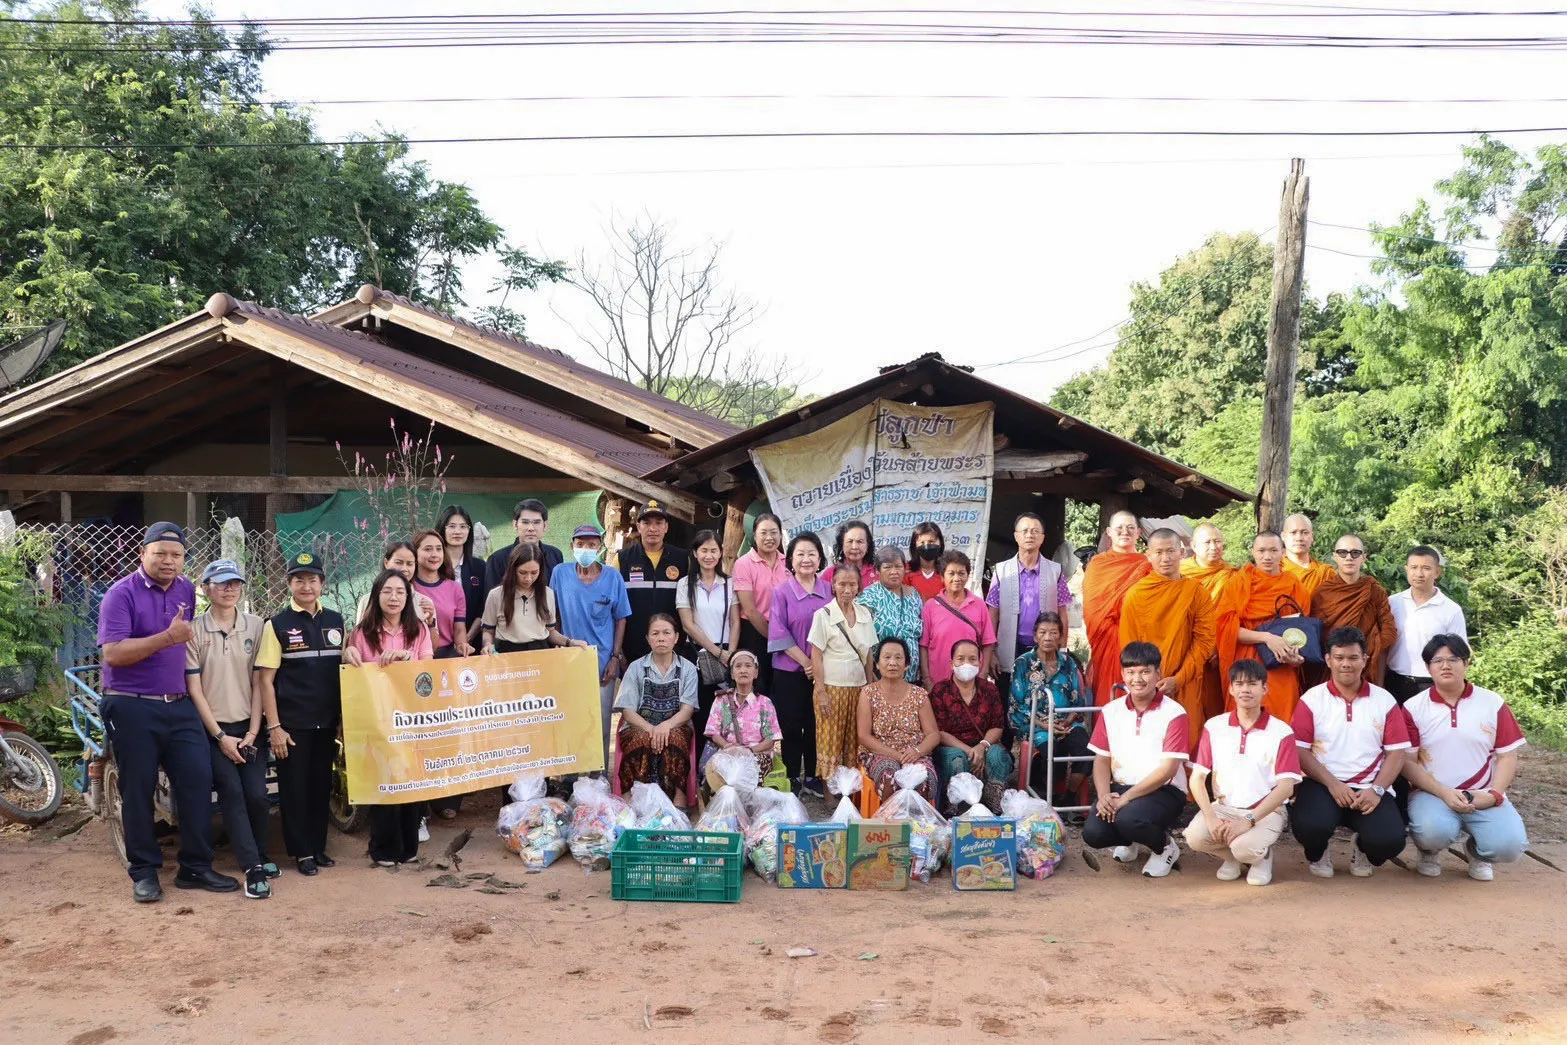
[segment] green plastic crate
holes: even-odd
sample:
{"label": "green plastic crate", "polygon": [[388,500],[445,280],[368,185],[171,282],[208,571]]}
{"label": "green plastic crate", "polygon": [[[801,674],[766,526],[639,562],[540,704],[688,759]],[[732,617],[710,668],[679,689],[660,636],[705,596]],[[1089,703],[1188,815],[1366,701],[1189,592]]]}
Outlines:
{"label": "green plastic crate", "polygon": [[743,835],[733,832],[672,831],[648,829],[626,829],[618,838],[611,861],[613,900],[733,903],[740,901],[744,866]]}

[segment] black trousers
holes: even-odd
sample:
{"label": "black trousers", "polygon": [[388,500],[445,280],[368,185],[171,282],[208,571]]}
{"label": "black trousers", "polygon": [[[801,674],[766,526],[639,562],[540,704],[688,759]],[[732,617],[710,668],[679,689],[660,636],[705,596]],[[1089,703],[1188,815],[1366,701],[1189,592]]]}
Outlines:
{"label": "black trousers", "polygon": [[[217,741],[209,740],[211,772],[225,829],[239,866],[246,870],[268,862],[267,847],[270,807],[265,784],[268,755],[267,740],[263,737],[258,740],[256,753],[243,766],[232,762],[223,752]],[[218,724],[227,735],[242,738],[250,727],[247,721]]]}
{"label": "black trousers", "polygon": [[802,671],[774,671],[772,698],[777,713],[782,737],[782,755],[785,769],[790,779],[816,775],[816,725],[813,701],[813,684]]}
{"label": "black trousers", "polygon": [[1406,841],[1406,824],[1394,801],[1386,796],[1372,813],[1366,814],[1339,806],[1326,786],[1312,779],[1305,779],[1296,789],[1289,819],[1293,834],[1302,846],[1308,861],[1314,862],[1324,856],[1336,827],[1343,826],[1357,833],[1357,846],[1374,865],[1380,865],[1402,852]]}
{"label": "black trousers", "polygon": [[751,651],[758,659],[758,676],[754,685],[755,693],[772,696],[774,672],[771,661],[771,655],[767,649],[767,636],[753,627],[749,620],[742,616],[739,648]]}
{"label": "black trousers", "polygon": [[286,851],[291,858],[300,859],[325,853],[336,739],[335,727],[289,729],[284,725],[294,742],[287,757],[276,762],[279,803]]}
{"label": "black trousers", "polygon": [[1410,676],[1401,674],[1388,669],[1385,674],[1385,687],[1394,697],[1400,705],[1404,704],[1408,699],[1432,687],[1433,679],[1423,676]]}
{"label": "black trousers", "polygon": [[[1155,852],[1163,850],[1169,841],[1170,831],[1184,807],[1186,796],[1179,788],[1167,784],[1149,794],[1128,803],[1117,811],[1115,821],[1104,821],[1096,810],[1091,813],[1082,830],[1083,845],[1094,848],[1106,848],[1124,845],[1140,844]],[[1121,793],[1131,789],[1126,785],[1112,785],[1112,792]]]}
{"label": "black trousers", "polygon": [[[1073,774],[1086,775],[1092,773],[1092,762],[1063,762],[1058,760],[1071,757],[1092,755],[1088,747],[1089,737],[1084,729],[1073,729],[1055,738],[1053,750],[1056,759],[1054,787],[1058,793],[1068,776]],[[1030,768],[1030,781],[1035,790],[1040,790],[1048,770],[1046,748],[1040,747],[1034,750]],[[1067,796],[1075,799],[1061,804],[1076,804],[1075,796]]]}
{"label": "black trousers", "polygon": [[379,805],[370,808],[369,854],[372,860],[402,863],[418,857],[418,829],[425,803],[421,801],[403,804]]}
{"label": "black trousers", "polygon": [[131,879],[155,878],[163,861],[155,830],[154,799],[160,763],[169,777],[179,824],[180,846],[177,859],[181,869],[197,872],[210,870],[213,857],[211,819],[212,771],[206,730],[191,700],[183,699],[169,703],[132,696],[108,696],[99,706],[118,769],[122,804],[122,823]]}

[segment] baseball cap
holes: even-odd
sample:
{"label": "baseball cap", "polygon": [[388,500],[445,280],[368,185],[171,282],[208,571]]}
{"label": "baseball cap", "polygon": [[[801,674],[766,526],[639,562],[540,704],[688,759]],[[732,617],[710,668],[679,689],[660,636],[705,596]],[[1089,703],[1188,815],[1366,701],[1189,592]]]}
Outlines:
{"label": "baseball cap", "polygon": [[228,559],[218,559],[208,564],[203,571],[201,577],[201,583],[236,581],[245,582],[245,577],[237,563]]}
{"label": "baseball cap", "polygon": [[653,516],[659,516],[668,519],[668,515],[665,505],[657,499],[650,499],[639,507],[636,517],[637,521]]}
{"label": "baseball cap", "polygon": [[143,547],[168,540],[186,546],[187,542],[183,529],[173,522],[165,521],[160,521],[152,524],[145,530],[142,542]]}
{"label": "baseball cap", "polygon": [[603,539],[603,531],[597,526],[590,524],[584,524],[576,527],[572,534],[572,539],[589,538]]}
{"label": "baseball cap", "polygon": [[314,574],[324,578],[325,572],[316,556],[308,552],[304,552],[297,555],[290,560],[287,570],[287,576],[291,577],[300,574]]}

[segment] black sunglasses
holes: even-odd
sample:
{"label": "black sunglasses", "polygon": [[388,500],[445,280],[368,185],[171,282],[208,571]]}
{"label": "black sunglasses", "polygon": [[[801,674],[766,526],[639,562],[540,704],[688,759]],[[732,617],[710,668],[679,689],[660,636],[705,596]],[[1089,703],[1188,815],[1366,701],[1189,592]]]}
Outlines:
{"label": "black sunglasses", "polygon": [[1366,551],[1359,549],[1334,549],[1334,555],[1352,558],[1358,558],[1366,556]]}

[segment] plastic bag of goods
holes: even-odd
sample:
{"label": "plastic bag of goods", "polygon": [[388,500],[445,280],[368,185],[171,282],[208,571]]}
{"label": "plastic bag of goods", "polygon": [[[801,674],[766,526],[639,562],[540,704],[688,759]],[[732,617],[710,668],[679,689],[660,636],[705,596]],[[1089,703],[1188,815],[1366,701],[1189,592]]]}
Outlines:
{"label": "plastic bag of goods", "polygon": [[778,841],[778,827],[783,826],[810,823],[809,813],[796,795],[769,788],[759,788],[753,795],[751,824],[745,833],[746,854],[756,872],[766,881],[776,882],[779,864]]}
{"label": "plastic bag of goods", "polygon": [[948,798],[952,808],[963,806],[967,807],[961,818],[966,819],[993,818],[995,814],[980,801],[983,793],[983,784],[977,776],[967,772],[957,774],[949,781]]}
{"label": "plastic bag of goods", "polygon": [[760,782],[760,772],[751,750],[742,747],[724,749],[715,753],[708,762],[707,780],[714,794],[726,785],[734,788],[743,799],[756,790]]}
{"label": "plastic bag of goods", "polygon": [[939,870],[951,847],[951,829],[947,820],[916,790],[928,778],[928,771],[923,765],[905,765],[893,775],[897,790],[879,809],[877,820],[910,822],[911,876],[928,883],[933,873]]}
{"label": "plastic bag of goods", "polygon": [[696,824],[696,829],[700,831],[719,831],[743,833],[751,826],[742,796],[733,786],[725,785],[718,790]]}
{"label": "plastic bag of goods", "polygon": [[546,795],[546,779],[541,773],[526,773],[519,776],[508,791],[512,801],[500,808],[496,830],[507,848],[520,856],[527,871],[539,871],[547,867],[567,849],[569,838],[569,810],[566,802]]}
{"label": "plastic bag of goods", "polygon": [[625,829],[635,826],[635,814],[626,802],[611,793],[608,780],[585,777],[576,780],[570,805],[572,812],[569,843],[572,855],[586,872],[608,869],[616,842]]}
{"label": "plastic bag of goods", "polygon": [[656,783],[639,782],[633,784],[630,804],[635,817],[635,827],[659,830],[690,830],[691,824],[687,815],[678,808]]}
{"label": "plastic bag of goods", "polygon": [[1065,854],[1065,832],[1063,823],[1049,804],[1020,790],[1007,790],[1002,797],[1002,816],[1016,821],[1017,870],[1029,878],[1042,879],[1051,876]]}
{"label": "plastic bag of goods", "polygon": [[862,821],[860,815],[854,797],[861,789],[863,777],[859,769],[852,767],[841,766],[834,770],[826,782],[829,793],[840,796],[840,801],[827,821],[845,823]]}

